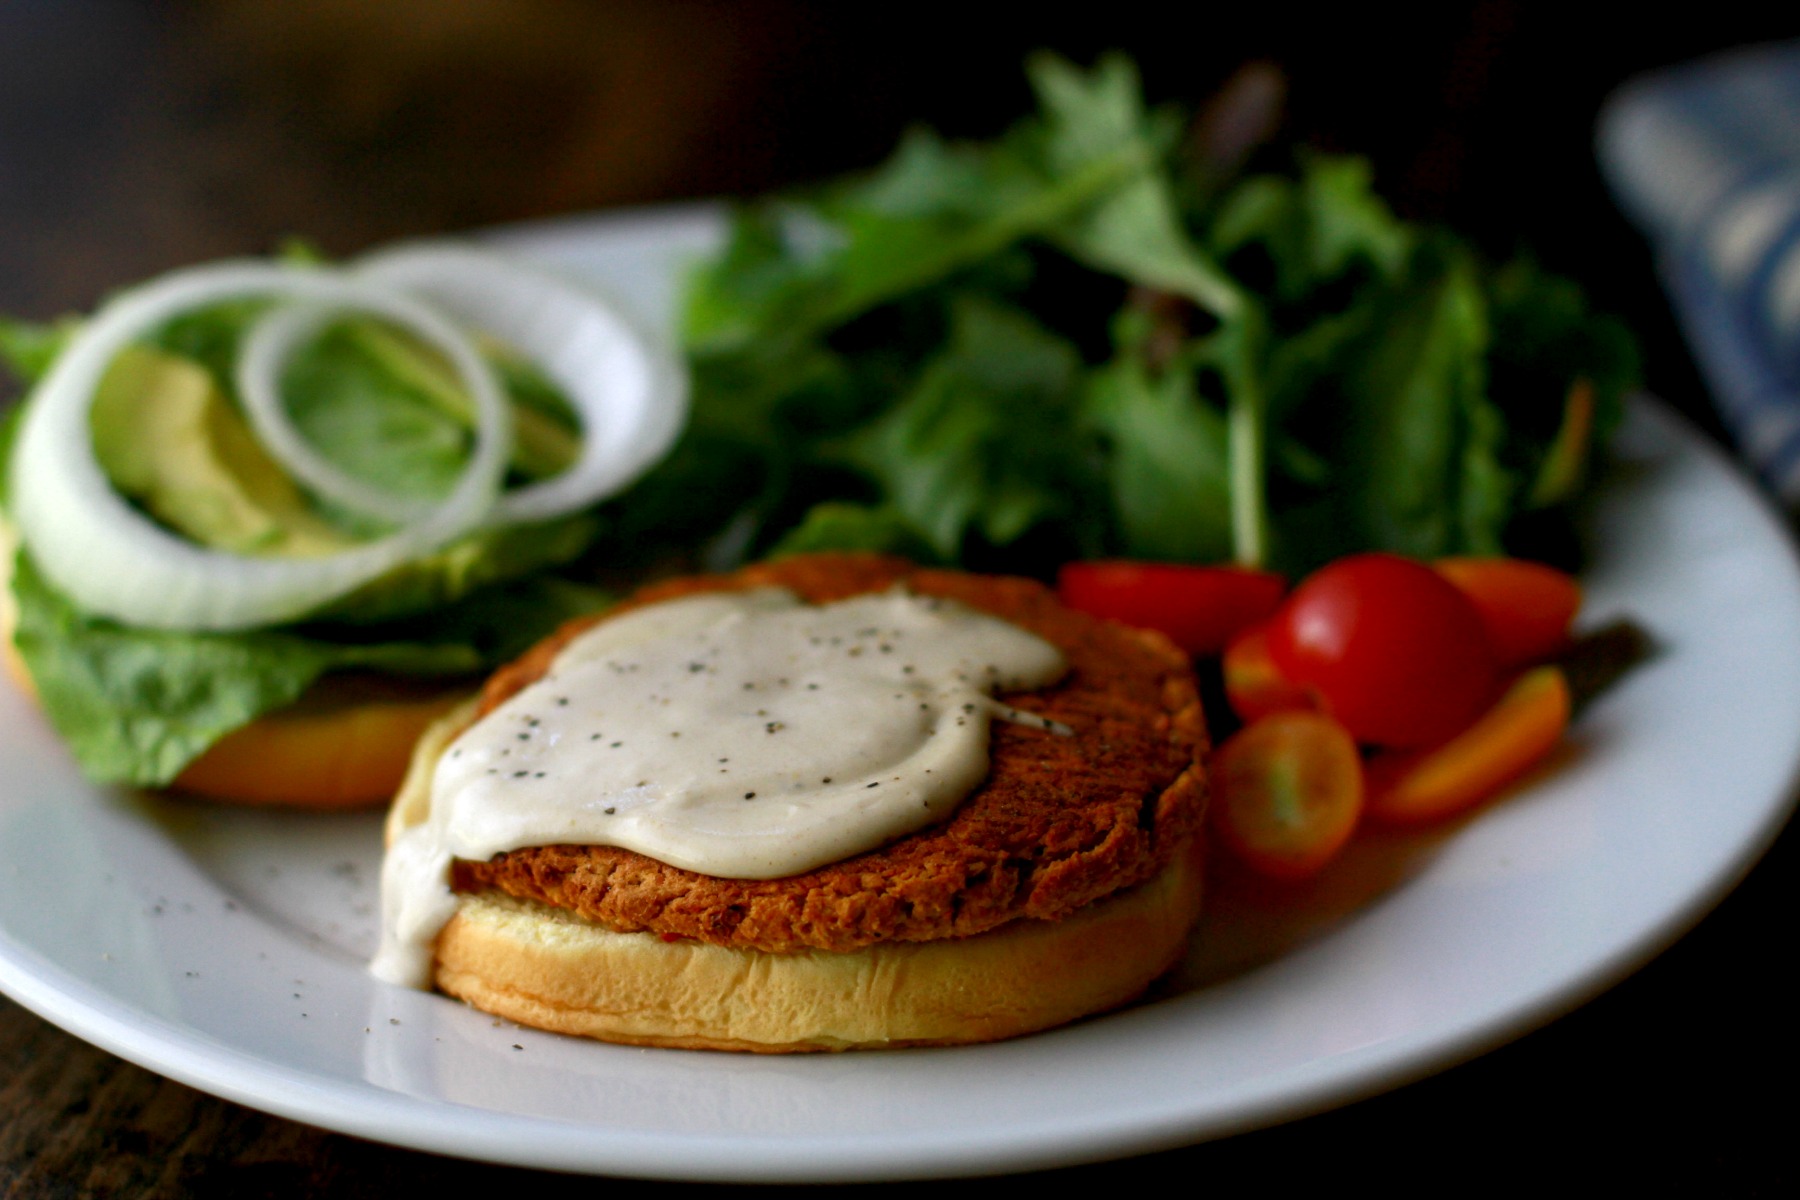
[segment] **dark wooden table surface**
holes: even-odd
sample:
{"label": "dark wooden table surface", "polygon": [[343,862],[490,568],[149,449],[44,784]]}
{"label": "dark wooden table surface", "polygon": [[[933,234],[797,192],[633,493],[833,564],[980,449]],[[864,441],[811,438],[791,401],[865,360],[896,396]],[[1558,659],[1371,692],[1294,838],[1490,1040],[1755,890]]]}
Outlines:
{"label": "dark wooden table surface", "polygon": [[[929,2],[880,18],[800,2],[579,4],[561,0],[142,3],[15,0],[0,5],[0,311],[39,318],[90,305],[109,288],[190,260],[266,250],[291,233],[343,254],[401,235],[462,229],[544,214],[757,190],[875,161],[912,118],[971,134],[991,133],[1025,105],[1017,62],[1035,44],[1083,55],[1117,44],[1137,54],[1155,95],[1197,98],[1253,56],[1279,62],[1293,81],[1292,123],[1310,141],[1371,153],[1386,187],[1410,213],[1452,220],[1499,250],[1524,240],[1645,332],[1651,385],[1708,425],[1702,393],[1659,297],[1644,248],[1611,210],[1591,166],[1590,123],[1601,96],[1635,70],[1783,31],[1725,14],[1694,14],[1676,26],[1583,31],[1543,7],[1502,1],[1315,18],[1286,9],[1169,21],[1132,6],[986,33],[963,28],[964,8]],[[1553,1024],[1436,1076],[1322,1115],[1209,1144],[1044,1176],[1086,1188],[1366,1186],[1383,1191],[1589,1187],[1737,1195],[1791,1192],[1796,1025],[1785,963],[1794,954],[1795,838],[1791,830],[1711,916],[1634,975]],[[111,1057],[0,998],[0,1196],[390,1196],[403,1183],[447,1195],[558,1184],[559,1178],[395,1149],[292,1123],[208,1096]]]}

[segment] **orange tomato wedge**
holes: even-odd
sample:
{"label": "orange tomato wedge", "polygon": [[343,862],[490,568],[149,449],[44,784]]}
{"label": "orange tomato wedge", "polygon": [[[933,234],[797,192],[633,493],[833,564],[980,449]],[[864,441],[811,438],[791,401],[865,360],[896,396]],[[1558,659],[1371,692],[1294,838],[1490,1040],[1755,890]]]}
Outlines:
{"label": "orange tomato wedge", "polygon": [[1572,382],[1566,395],[1562,420],[1527,496],[1528,507],[1541,508],[1562,502],[1574,493],[1583,477],[1592,442],[1597,400],[1592,380],[1579,376]]}
{"label": "orange tomato wedge", "polygon": [[1477,610],[1502,667],[1515,669],[1549,658],[1567,646],[1570,627],[1583,599],[1580,584],[1571,576],[1552,567],[1527,560],[1501,557],[1479,558],[1442,558],[1432,566],[1467,596]]}
{"label": "orange tomato wedge", "polygon": [[1365,800],[1362,765],[1355,742],[1341,724],[1321,713],[1306,710],[1273,713],[1245,727],[1220,746],[1212,759],[1213,823],[1222,843],[1252,869],[1277,879],[1295,881],[1316,873],[1337,855],[1356,827]]}
{"label": "orange tomato wedge", "polygon": [[1377,755],[1366,764],[1369,818],[1388,823],[1412,823],[1450,817],[1493,795],[1545,757],[1558,744],[1569,723],[1571,708],[1569,685],[1560,668],[1545,665],[1526,672],[1515,681],[1496,704],[1466,730],[1441,745],[1424,750]]}
{"label": "orange tomato wedge", "polygon": [[1274,662],[1270,654],[1265,626],[1258,625],[1241,633],[1230,641],[1223,654],[1222,669],[1228,702],[1240,719],[1247,723],[1277,712],[1315,708],[1309,693],[1286,678]]}

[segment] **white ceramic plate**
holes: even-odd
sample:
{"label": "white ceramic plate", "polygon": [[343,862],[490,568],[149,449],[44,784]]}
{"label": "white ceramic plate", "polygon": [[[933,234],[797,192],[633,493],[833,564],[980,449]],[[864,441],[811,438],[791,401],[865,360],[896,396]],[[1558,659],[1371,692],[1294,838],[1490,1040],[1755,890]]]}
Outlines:
{"label": "white ceramic plate", "polygon": [[[360,967],[374,940],[377,819],[229,812],[86,786],[28,701],[6,688],[0,701],[0,987],[29,1008],[108,1050],[200,1088],[305,1122],[423,1149],[541,1167],[666,1177],[749,1180],[883,1179],[1047,1166],[1159,1148],[1264,1125],[1361,1096],[1457,1061],[1546,1021],[1617,979],[1685,930],[1740,877],[1789,814],[1800,755],[1800,575],[1780,524],[1723,460],[1660,407],[1635,409],[1624,442],[1625,468],[1606,496],[1589,584],[1593,619],[1628,611],[1657,634],[1664,652],[1595,705],[1555,768],[1458,827],[1415,838],[1375,839],[1284,907],[1227,880],[1189,968],[1156,998],[1124,1012],[1012,1043],[966,1049],[776,1058],[620,1048],[524,1031],[440,998],[375,984]],[[498,241],[601,282],[649,320],[666,321],[678,265],[717,236],[716,213],[693,209],[509,230]]]}

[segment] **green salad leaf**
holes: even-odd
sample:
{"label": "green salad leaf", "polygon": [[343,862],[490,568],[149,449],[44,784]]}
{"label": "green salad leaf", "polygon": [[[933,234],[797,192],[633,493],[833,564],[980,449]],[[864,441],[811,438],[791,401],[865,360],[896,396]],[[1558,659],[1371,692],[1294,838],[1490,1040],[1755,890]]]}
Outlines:
{"label": "green salad leaf", "polygon": [[1146,360],[1145,342],[1154,332],[1143,314],[1130,314],[1120,322],[1123,353],[1089,373],[1082,418],[1109,446],[1112,469],[1107,474],[1117,539],[1138,548],[1142,557],[1197,562],[1229,559],[1232,549],[1230,447],[1227,420],[1217,408],[1203,400],[1197,390],[1208,347],[1198,340],[1181,347],[1180,358],[1155,371]]}
{"label": "green salad leaf", "polygon": [[72,321],[43,324],[0,317],[0,362],[26,383],[34,382],[46,372],[66,343],[77,323]]}
{"label": "green salad leaf", "polygon": [[543,583],[526,583],[442,610],[428,620],[371,636],[363,629],[350,636],[326,627],[230,634],[200,634],[136,629],[83,614],[44,582],[25,553],[14,562],[11,588],[19,612],[13,641],[35,684],[40,703],[90,779],[147,786],[163,786],[217,739],[269,711],[291,703],[328,671],[359,670],[417,678],[465,677],[514,657],[565,619],[603,603],[601,593]]}
{"label": "green salad leaf", "polygon": [[1048,333],[1023,311],[968,296],[952,310],[949,341],[927,362],[910,388],[847,443],[846,457],[879,483],[898,511],[944,561],[955,561],[971,535],[1000,546],[1009,543],[1042,521],[1074,522],[1081,513],[1082,463],[1057,461],[1066,448],[1051,442],[1018,440],[1017,430],[1036,419],[1067,423],[1079,397],[1080,357],[1067,342]]}

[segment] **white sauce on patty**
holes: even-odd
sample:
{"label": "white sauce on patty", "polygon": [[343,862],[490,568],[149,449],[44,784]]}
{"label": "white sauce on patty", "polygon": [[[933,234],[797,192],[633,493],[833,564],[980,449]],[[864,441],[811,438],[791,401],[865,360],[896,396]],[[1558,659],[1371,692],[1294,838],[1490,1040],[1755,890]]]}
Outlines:
{"label": "white sauce on patty", "polygon": [[428,984],[432,942],[456,907],[448,882],[451,859],[482,860],[504,851],[551,844],[617,845],[687,870],[727,878],[766,879],[792,875],[844,859],[947,818],[986,775],[989,719],[1049,723],[996,702],[992,693],[1042,688],[1060,679],[1067,665],[1056,647],[1022,629],[954,602],[894,590],[815,607],[780,589],[700,595],[639,609],[601,623],[565,646],[546,674],[462,733],[436,762],[428,817],[396,838],[383,865],[383,943],[372,969],[389,982]]}

